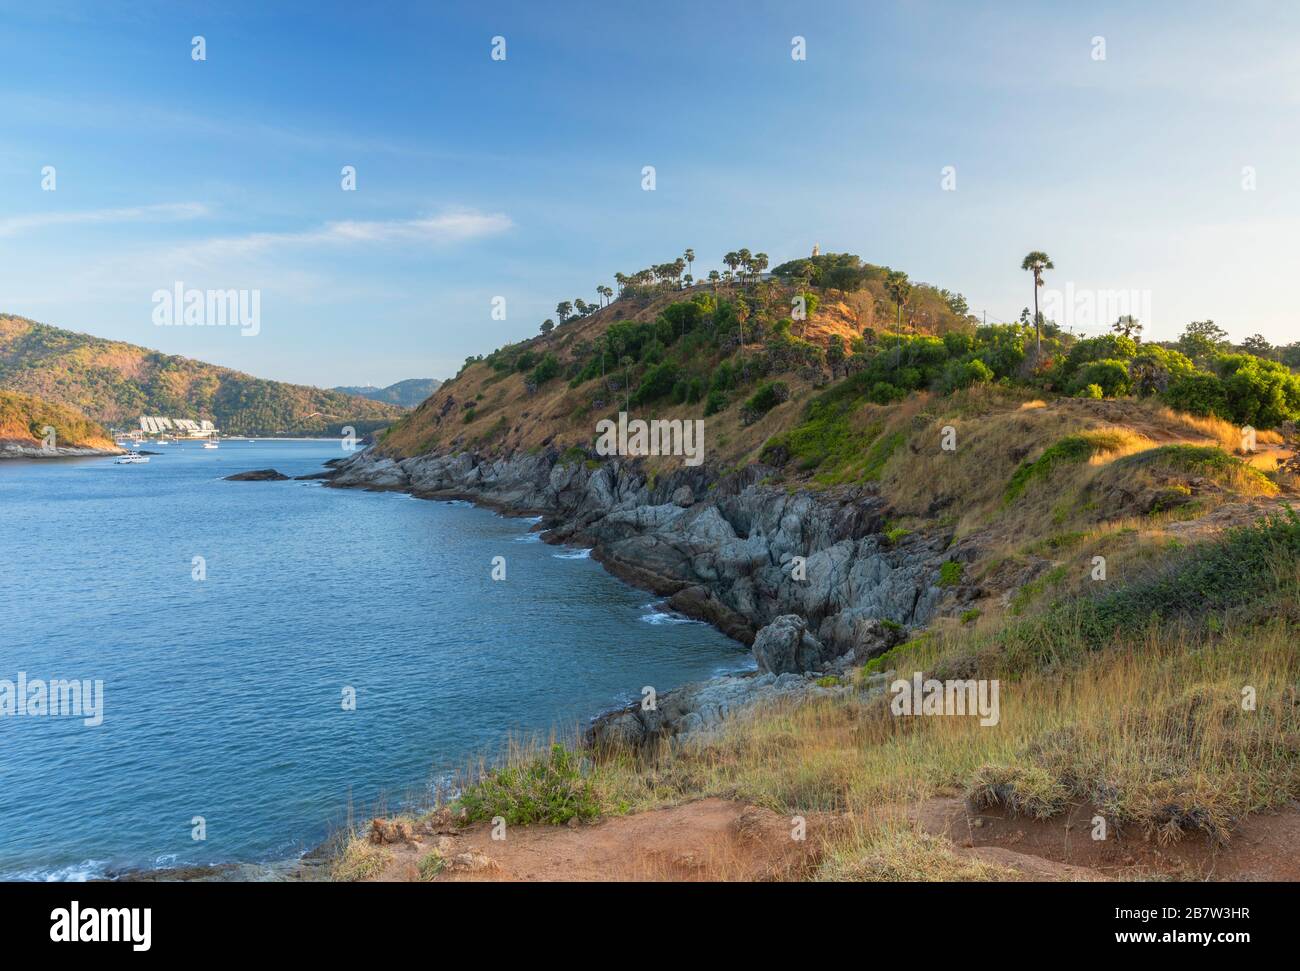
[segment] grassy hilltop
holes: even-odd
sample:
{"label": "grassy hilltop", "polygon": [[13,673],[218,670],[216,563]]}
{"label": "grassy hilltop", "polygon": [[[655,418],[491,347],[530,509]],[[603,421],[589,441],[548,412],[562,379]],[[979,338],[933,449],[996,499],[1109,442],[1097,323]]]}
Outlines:
{"label": "grassy hilltop", "polygon": [[[781,848],[758,870],[741,861],[646,864],[653,878],[981,879],[1277,876],[1250,846],[1270,846],[1271,819],[1295,829],[1300,788],[1300,515],[1300,480],[1290,423],[1300,418],[1297,345],[1277,349],[1254,337],[1234,346],[1212,322],[1193,322],[1178,342],[1142,342],[1140,322],[1122,318],[1107,334],[1077,338],[1045,320],[983,325],[959,296],[838,254],[778,266],[772,280],[732,277],[685,288],[670,264],[624,278],[620,298],[543,325],[542,335],[475,359],[386,435],[379,449],[394,456],[466,449],[489,455],[553,448],[564,462],[594,462],[595,422],[625,409],[638,418],[704,418],[708,463],[719,476],[762,462],[769,482],[796,491],[862,489],[888,502],[887,541],[902,545],[913,532],[949,538],[940,584],[949,596],[932,625],[842,678],[827,678],[835,697],[735,717],[721,737],[636,752],[513,750],[507,764],[469,781],[450,818],[468,828],[502,816],[513,824],[608,819],[604,842],[655,819],[674,819],[673,841],[741,855],[748,808],[715,832],[701,807],[748,806],[771,816],[774,848],[793,817],[809,820],[810,835],[793,859]],[[1001,681],[1002,720],[990,729],[969,718],[898,718],[878,688],[884,674]],[[410,860],[381,837],[351,844],[338,872],[345,878],[442,878],[440,850]],[[601,850],[557,829],[563,860],[596,858]],[[445,833],[447,813],[408,822]],[[1106,841],[1088,838],[1098,817],[1110,828]],[[646,459],[649,476],[681,459]],[[801,321],[789,312],[799,295],[810,313]],[[1244,449],[1243,425],[1255,428],[1255,450]],[[552,839],[544,828],[529,837],[536,849]]]}
{"label": "grassy hilltop", "polygon": [[134,427],[140,414],[212,420],[223,432],[239,435],[292,435],[337,434],[343,426],[351,425],[361,434],[383,427],[403,413],[400,407],[333,391],[260,379],[232,370],[122,342],[102,339],[11,316],[0,316],[0,388],[29,394],[69,406],[106,425]]}

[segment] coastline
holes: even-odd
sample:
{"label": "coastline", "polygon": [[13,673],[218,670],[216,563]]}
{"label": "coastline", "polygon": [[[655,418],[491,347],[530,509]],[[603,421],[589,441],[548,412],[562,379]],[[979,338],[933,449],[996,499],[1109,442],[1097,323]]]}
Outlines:
{"label": "coastline", "polygon": [[57,446],[51,450],[43,447],[38,443],[9,439],[0,441],[0,460],[11,459],[41,460],[71,458],[109,457],[125,454],[124,450],[118,447],[74,446]]}
{"label": "coastline", "polygon": [[[433,501],[468,502],[510,518],[536,520],[532,528],[549,545],[583,548],[613,576],[663,599],[657,607],[711,625],[744,647],[753,647],[765,628],[780,628],[793,642],[817,644],[816,659],[809,670],[745,670],[685,683],[660,693],[658,711],[647,714],[636,704],[593,712],[581,740],[588,745],[644,745],[660,738],[713,732],[732,714],[775,700],[833,695],[848,688],[817,683],[825,673],[840,673],[902,640],[903,623],[892,629],[859,614],[863,605],[838,605],[830,595],[836,582],[821,584],[811,599],[793,605],[788,598],[798,589],[787,584],[753,584],[753,574],[769,566],[789,574],[790,551],[780,551],[778,535],[751,528],[739,536],[729,516],[756,516],[773,503],[796,506],[795,519],[819,537],[826,547],[809,551],[811,565],[819,555],[845,569],[859,552],[878,569],[892,559],[889,573],[898,572],[896,605],[911,624],[919,625],[933,615],[939,554],[949,545],[946,537],[913,540],[910,550],[884,549],[877,538],[885,520],[877,496],[853,489],[827,499],[806,493],[796,496],[759,484],[763,470],[757,466],[726,479],[705,470],[685,469],[657,484],[638,466],[615,461],[593,467],[565,465],[556,453],[488,460],[466,455],[423,456],[396,462],[365,451],[326,462],[326,471],[314,474],[326,487],[402,493]],[[283,860],[133,869],[106,873],[97,880],[133,882],[327,881],[337,834],[299,856]],[[721,556],[726,568],[681,569],[683,561],[654,550],[670,535],[683,544],[693,532],[672,527],[688,513],[704,534],[693,543]],[[821,620],[789,631],[787,614]],[[792,510],[782,508],[776,520],[788,519]],[[811,635],[826,635],[825,646]]]}

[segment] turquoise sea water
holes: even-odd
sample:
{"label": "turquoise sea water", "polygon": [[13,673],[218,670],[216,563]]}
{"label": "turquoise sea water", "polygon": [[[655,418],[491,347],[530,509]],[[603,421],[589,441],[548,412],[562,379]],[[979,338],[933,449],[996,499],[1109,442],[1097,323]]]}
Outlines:
{"label": "turquoise sea water", "polygon": [[[338,442],[226,442],[215,452],[190,444],[162,447],[147,466],[116,466],[111,459],[0,463],[0,680],[63,678],[103,682],[103,724],[88,728],[80,717],[0,716],[0,878],[74,879],[127,868],[285,859],[313,847],[348,816],[422,796],[477,755],[493,751],[507,733],[570,731],[596,712],[639,697],[644,684],[659,689],[749,665],[744,650],[709,627],[655,612],[649,595],[612,578],[582,552],[542,544],[530,524],[464,504],[419,501],[400,494],[327,489],[318,482],[230,483],[222,475],[271,466],[291,476],[320,470],[324,460],[342,455]],[[506,580],[490,579],[495,556],[505,556]],[[206,840],[193,840],[193,817],[204,817]],[[205,558],[206,580],[193,579],[197,556]],[[343,708],[345,689],[355,690],[356,710]]]}

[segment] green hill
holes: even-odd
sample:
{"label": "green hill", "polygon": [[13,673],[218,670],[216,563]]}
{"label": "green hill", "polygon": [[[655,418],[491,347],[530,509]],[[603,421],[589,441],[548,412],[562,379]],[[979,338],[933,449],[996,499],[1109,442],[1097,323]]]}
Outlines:
{"label": "green hill", "polygon": [[114,450],[115,444],[103,427],[71,408],[48,402],[34,396],[0,390],[0,441],[26,448],[40,448],[48,427],[54,429],[54,445],[63,448],[86,448]]}
{"label": "green hill", "polygon": [[403,408],[414,408],[436,391],[442,382],[432,378],[402,380],[383,388],[372,386],[340,386],[333,389],[338,392],[396,405]]}
{"label": "green hill", "polygon": [[142,414],[212,420],[222,432],[240,435],[333,435],[350,425],[362,434],[387,425],[403,413],[399,407],[334,391],[255,378],[241,372],[129,344],[65,330],[18,317],[0,315],[0,389],[25,393],[75,408],[93,420],[109,426],[134,426]]}

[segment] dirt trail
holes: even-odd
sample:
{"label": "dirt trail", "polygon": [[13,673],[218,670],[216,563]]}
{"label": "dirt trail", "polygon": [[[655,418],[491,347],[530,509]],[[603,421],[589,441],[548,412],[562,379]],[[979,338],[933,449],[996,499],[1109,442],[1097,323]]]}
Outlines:
{"label": "dirt trail", "polygon": [[[436,849],[447,863],[436,881],[750,881],[806,879],[815,873],[824,841],[853,820],[836,814],[809,814],[805,840],[792,839],[792,820],[765,809],[720,799],[705,800],[574,827],[510,827],[506,840],[492,840],[489,825],[435,827],[439,831],[386,847],[393,856],[376,881],[420,881],[419,860]],[[1081,804],[1062,817],[1041,821],[1009,817],[999,812],[969,813],[960,798],[933,799],[904,813],[923,831],[950,838],[957,853],[1014,871],[1016,879],[1039,881],[1139,880],[1157,878],[1189,880],[1300,881],[1300,805],[1244,820],[1228,847],[1215,848],[1196,838],[1161,848],[1138,833],[1110,833],[1104,842],[1091,839],[1093,808]]]}
{"label": "dirt trail", "polygon": [[792,821],[768,810],[719,799],[705,799],[680,806],[607,819],[590,826],[509,826],[505,840],[492,840],[489,824],[475,824],[460,831],[448,826],[416,843],[389,846],[395,857],[375,879],[382,881],[419,881],[419,860],[435,848],[449,864],[435,879],[442,881],[751,881],[800,879],[816,864],[822,839],[832,824],[831,816],[808,816],[805,840],[792,839]]}

